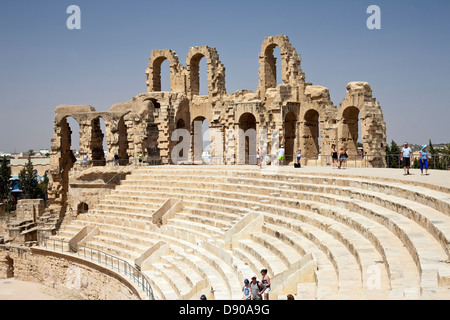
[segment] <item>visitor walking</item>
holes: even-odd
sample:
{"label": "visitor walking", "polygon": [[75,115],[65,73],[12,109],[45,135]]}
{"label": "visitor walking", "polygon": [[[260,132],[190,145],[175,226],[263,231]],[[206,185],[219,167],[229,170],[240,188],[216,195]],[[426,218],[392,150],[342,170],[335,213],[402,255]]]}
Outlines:
{"label": "visitor walking", "polygon": [[250,284],[251,294],[251,300],[262,300],[261,294],[262,294],[265,288],[257,279],[256,275],[255,275],[251,278],[252,280]]}
{"label": "visitor walking", "polygon": [[283,146],[280,147],[278,151],[278,155],[279,165],[284,165],[285,155],[285,150]]}
{"label": "visitor walking", "polygon": [[338,159],[338,152],[336,148],[336,145],[333,144],[332,147],[331,152],[332,166],[333,169],[334,165],[339,168]]}
{"label": "visitor walking", "polygon": [[404,175],[408,175],[410,174],[409,169],[410,171],[411,162],[412,150],[409,146],[407,142],[405,142],[403,147],[401,151],[401,160],[403,163],[404,171]]}
{"label": "visitor walking", "polygon": [[119,164],[119,157],[116,153],[114,156],[114,166],[118,166]]}
{"label": "visitor walking", "polygon": [[248,279],[245,279],[244,281],[244,285],[242,289],[243,293],[243,300],[250,300],[251,298],[251,290],[250,283]]}
{"label": "visitor walking", "polygon": [[422,145],[420,152],[420,158],[419,158],[421,174],[423,175],[423,170],[425,167],[425,175],[428,175],[428,163],[429,161],[426,148],[428,146],[426,145]]}
{"label": "visitor walking", "polygon": [[262,292],[264,293],[263,298],[265,300],[269,300],[269,293],[271,289],[271,285],[270,278],[267,273],[267,269],[262,269],[261,272],[262,278],[261,282],[264,287],[264,291]]}

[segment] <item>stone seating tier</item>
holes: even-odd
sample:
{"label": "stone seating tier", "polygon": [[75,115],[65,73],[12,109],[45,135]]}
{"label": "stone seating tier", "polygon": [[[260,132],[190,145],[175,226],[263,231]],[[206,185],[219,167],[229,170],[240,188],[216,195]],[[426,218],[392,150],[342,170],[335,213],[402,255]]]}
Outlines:
{"label": "stone seating tier", "polygon": [[[424,185],[411,188],[410,183],[399,180],[354,176],[349,173],[336,175],[313,172],[259,170],[248,167],[159,166],[155,167],[137,167],[109,195],[69,224],[64,225],[55,238],[69,240],[86,225],[99,227],[99,234],[85,244],[127,260],[132,264],[157,242],[164,242],[164,249],[154,251],[142,270],[148,276],[157,299],[197,299],[201,293],[212,299],[241,299],[243,280],[265,268],[273,280],[273,299],[283,298],[290,293],[301,299],[450,299],[450,268],[449,249],[450,227],[450,198],[445,188],[434,188]],[[153,223],[153,214],[169,199],[182,199],[182,208],[176,212],[160,227]],[[312,253],[316,266],[310,278],[302,273],[294,288],[285,289],[298,270],[298,261]],[[231,244],[226,239],[249,213],[262,216],[262,224],[236,234]]]}

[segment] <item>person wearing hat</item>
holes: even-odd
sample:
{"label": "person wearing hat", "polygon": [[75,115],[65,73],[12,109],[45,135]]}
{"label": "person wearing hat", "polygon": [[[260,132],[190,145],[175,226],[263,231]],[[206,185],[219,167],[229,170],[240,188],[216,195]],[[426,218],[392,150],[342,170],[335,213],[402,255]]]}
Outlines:
{"label": "person wearing hat", "polygon": [[404,175],[408,175],[410,174],[409,170],[410,170],[411,163],[412,149],[409,147],[407,142],[405,142],[403,147],[401,151],[401,160],[403,163],[404,171]]}
{"label": "person wearing hat", "polygon": [[248,279],[245,279],[244,281],[244,285],[242,289],[243,293],[243,297],[242,300],[250,300],[251,298],[251,290],[250,283]]}
{"label": "person wearing hat", "polygon": [[425,167],[425,175],[428,175],[428,158],[427,151],[426,149],[427,145],[422,145],[420,152],[419,150],[421,156],[420,157],[419,161],[420,163],[420,167],[421,173],[423,176],[423,170]]}

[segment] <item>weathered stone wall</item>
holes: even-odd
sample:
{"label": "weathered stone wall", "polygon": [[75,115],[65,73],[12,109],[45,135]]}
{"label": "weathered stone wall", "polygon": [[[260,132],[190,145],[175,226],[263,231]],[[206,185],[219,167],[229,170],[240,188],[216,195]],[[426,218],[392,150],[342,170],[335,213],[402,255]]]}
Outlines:
{"label": "weathered stone wall", "polygon": [[16,216],[18,220],[31,220],[35,222],[44,214],[45,206],[45,201],[42,199],[23,199],[18,201],[16,208]]}
{"label": "weathered stone wall", "polygon": [[49,251],[32,248],[11,248],[7,251],[0,249],[0,278],[5,278],[12,274],[11,265],[13,265],[13,273],[15,278],[22,281],[37,282],[60,291],[63,295],[68,294],[84,299],[91,300],[131,300],[146,299],[128,280],[106,268],[78,258]]}
{"label": "weathered stone wall", "polygon": [[[356,157],[358,138],[363,144],[364,153],[370,156],[363,162],[374,167],[385,167],[384,157],[373,157],[384,153],[386,143],[386,127],[380,105],[372,95],[372,90],[367,82],[348,82],[347,87],[347,96],[338,107],[332,102],[328,88],[306,82],[301,66],[301,58],[285,34],[264,38],[259,55],[259,82],[256,91],[240,90],[233,94],[227,94],[225,86],[225,67],[221,62],[216,48],[205,46],[191,47],[186,58],[186,67],[181,64],[176,53],[169,49],[153,50],[149,59],[149,66],[145,70],[147,77],[147,92],[139,94],[129,101],[113,105],[109,111],[97,112],[92,106],[71,106],[63,105],[56,108],[55,125],[55,135],[52,141],[50,182],[49,187],[50,211],[61,218],[73,204],[69,198],[69,173],[73,166],[74,160],[71,150],[78,146],[71,146],[70,132],[66,119],[72,116],[80,125],[80,153],[87,154],[93,166],[111,166],[114,155],[118,153],[122,165],[137,159],[141,155],[162,164],[178,163],[172,157],[172,151],[179,141],[172,141],[172,135],[176,129],[185,129],[190,133],[191,146],[187,155],[183,155],[183,163],[201,163],[201,152],[192,147],[195,141],[202,141],[201,133],[196,135],[194,128],[195,121],[206,121],[217,135],[210,135],[212,146],[211,151],[216,163],[234,164],[255,163],[256,148],[260,148],[263,154],[275,155],[279,146],[284,146],[286,153],[286,164],[291,162],[298,149],[302,149],[302,160],[305,165],[308,159],[319,165],[327,165],[332,145],[346,149],[356,162],[362,160]],[[199,63],[204,57],[207,63],[208,95],[199,96]],[[165,60],[169,60],[171,92],[161,92],[161,65]],[[247,144],[248,135],[240,136],[239,129],[256,131],[257,146]],[[280,50],[281,84],[277,85],[276,72],[277,62],[273,52],[277,46]],[[106,132],[101,132],[98,122],[100,118],[106,122]],[[102,141],[106,136],[107,150],[103,150]],[[92,190],[87,189],[76,191],[87,194]],[[261,142],[264,136],[268,137],[265,142]]]}

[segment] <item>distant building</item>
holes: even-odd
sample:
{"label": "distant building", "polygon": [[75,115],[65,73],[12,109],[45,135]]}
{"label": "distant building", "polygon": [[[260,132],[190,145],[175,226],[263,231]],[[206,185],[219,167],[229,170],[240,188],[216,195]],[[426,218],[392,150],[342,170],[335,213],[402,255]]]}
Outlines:
{"label": "distant building", "polygon": [[[44,176],[46,171],[50,171],[50,158],[31,158],[31,161],[35,170],[37,170],[38,175],[40,176]],[[11,158],[10,160],[11,174],[13,176],[18,176],[20,172],[26,164],[28,162],[28,158],[24,158],[22,157],[20,158]]]}

